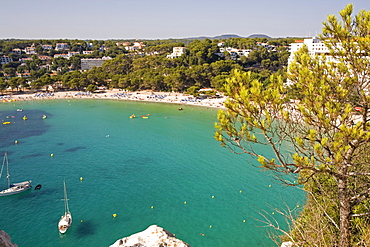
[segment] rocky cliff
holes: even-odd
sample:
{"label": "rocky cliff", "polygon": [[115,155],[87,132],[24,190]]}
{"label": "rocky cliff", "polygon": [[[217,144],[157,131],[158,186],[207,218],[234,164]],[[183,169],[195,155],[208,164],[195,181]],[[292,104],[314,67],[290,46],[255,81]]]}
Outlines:
{"label": "rocky cliff", "polygon": [[150,225],[146,230],[118,240],[112,245],[109,247],[163,247],[167,246],[182,247],[191,247],[188,244],[178,239],[172,234],[164,229],[156,225]]}
{"label": "rocky cliff", "polygon": [[11,242],[10,237],[7,233],[2,230],[0,230],[0,247],[18,247],[18,245]]}

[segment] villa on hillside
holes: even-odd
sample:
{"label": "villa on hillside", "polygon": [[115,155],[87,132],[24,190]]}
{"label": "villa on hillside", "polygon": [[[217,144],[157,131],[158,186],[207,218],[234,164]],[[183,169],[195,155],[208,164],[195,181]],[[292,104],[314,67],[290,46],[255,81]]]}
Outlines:
{"label": "villa on hillside", "polygon": [[12,53],[19,55],[21,55],[22,51],[22,50],[18,48],[14,48],[13,50],[12,48]]}
{"label": "villa on hillside", "polygon": [[40,46],[45,50],[49,50],[53,49],[52,45],[48,45],[46,44],[44,45],[44,44]]}
{"label": "villa on hillside", "polygon": [[69,50],[69,45],[66,43],[56,43],[56,45],[55,50],[59,51],[64,50]]}
{"label": "villa on hillside", "polygon": [[186,49],[185,47],[173,47],[173,52],[171,54],[167,55],[167,59],[168,58],[172,59],[177,58],[184,54]]}
{"label": "villa on hillside", "polygon": [[101,58],[97,58],[81,59],[81,70],[89,70],[93,68],[94,67],[101,67],[104,62],[112,58],[110,57],[105,57]]}
{"label": "villa on hillside", "polygon": [[133,42],[135,43],[131,46],[125,46],[125,49],[128,51],[134,51],[141,50],[146,47],[145,44],[144,44],[141,42]]}
{"label": "villa on hillside", "polygon": [[[329,55],[330,53],[329,49],[321,40],[316,37],[313,37],[313,38],[301,40],[296,40],[295,43],[290,44],[290,55],[288,59],[288,70],[291,63],[294,61],[295,53],[301,48],[305,45],[307,46],[308,52],[310,56],[321,55],[326,55],[326,61],[329,62],[337,62],[339,61],[335,58]],[[288,80],[286,85],[290,85],[292,82]],[[338,43],[336,47],[341,48],[341,44]]]}
{"label": "villa on hillside", "polygon": [[89,55],[94,53],[94,51],[83,51],[84,56],[85,55]]}
{"label": "villa on hillside", "polygon": [[[294,61],[294,55],[299,49],[303,47],[303,45],[306,45],[308,49],[309,55],[313,56],[318,55],[327,55],[329,54],[329,50],[321,40],[315,37],[309,39],[300,40],[296,40],[295,43],[290,44],[290,55],[288,61],[288,65]],[[330,57],[328,57],[328,59],[333,59]]]}
{"label": "villa on hillside", "polygon": [[6,64],[12,62],[13,62],[12,58],[11,58],[7,56],[1,56],[0,58],[1,64]]}
{"label": "villa on hillside", "polygon": [[34,46],[34,44],[30,47],[26,47],[24,51],[25,51],[25,54],[37,54],[36,49]]}

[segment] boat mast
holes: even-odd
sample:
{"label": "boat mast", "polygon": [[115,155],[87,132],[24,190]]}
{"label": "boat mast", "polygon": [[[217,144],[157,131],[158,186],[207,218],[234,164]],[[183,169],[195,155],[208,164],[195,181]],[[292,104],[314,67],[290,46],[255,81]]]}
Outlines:
{"label": "boat mast", "polygon": [[65,208],[65,214],[69,213],[68,199],[67,197],[66,184],[64,179],[64,194]]}
{"label": "boat mast", "polygon": [[4,157],[2,167],[0,173],[0,177],[2,176],[3,168],[5,163],[6,163],[7,177],[8,184],[8,188],[10,188],[10,177],[9,170],[8,159],[7,152],[6,150]]}

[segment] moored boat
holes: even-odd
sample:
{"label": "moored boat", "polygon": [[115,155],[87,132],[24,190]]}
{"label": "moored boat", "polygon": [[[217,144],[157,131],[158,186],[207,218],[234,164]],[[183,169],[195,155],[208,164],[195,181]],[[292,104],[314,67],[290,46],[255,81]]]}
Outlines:
{"label": "moored boat", "polygon": [[0,196],[4,196],[16,194],[23,192],[32,188],[31,181],[26,181],[12,184],[10,180],[9,164],[8,160],[7,151],[4,156],[4,158],[0,174],[0,179],[2,176],[2,172],[4,171],[4,167],[6,164],[7,179],[8,183],[7,184],[7,189],[0,191]]}
{"label": "moored boat", "polygon": [[68,199],[67,197],[66,184],[64,180],[64,199],[61,200],[64,200],[64,213],[61,217],[58,223],[58,228],[60,233],[64,234],[70,227],[72,223],[72,216],[70,211],[69,210]]}

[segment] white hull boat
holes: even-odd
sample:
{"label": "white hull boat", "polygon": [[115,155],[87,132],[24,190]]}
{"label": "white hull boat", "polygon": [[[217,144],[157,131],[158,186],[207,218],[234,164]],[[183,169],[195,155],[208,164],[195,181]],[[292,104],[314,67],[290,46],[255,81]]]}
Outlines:
{"label": "white hull boat", "polygon": [[0,173],[0,177],[1,177],[4,169],[5,164],[6,165],[7,179],[8,180],[7,189],[0,191],[0,196],[4,196],[16,194],[29,190],[31,188],[32,188],[31,181],[26,181],[12,184],[10,181],[9,165],[8,160],[7,151],[4,156],[4,158],[2,166]]}
{"label": "white hull boat", "polygon": [[63,198],[65,206],[64,213],[61,217],[58,223],[58,228],[60,233],[64,234],[70,227],[72,223],[72,216],[69,210],[68,200],[67,196],[65,180],[64,183],[64,200]]}

